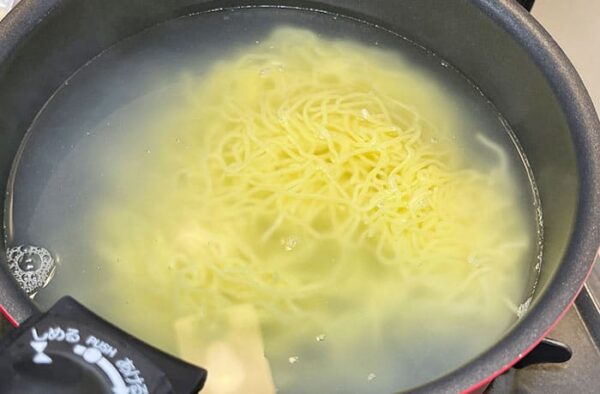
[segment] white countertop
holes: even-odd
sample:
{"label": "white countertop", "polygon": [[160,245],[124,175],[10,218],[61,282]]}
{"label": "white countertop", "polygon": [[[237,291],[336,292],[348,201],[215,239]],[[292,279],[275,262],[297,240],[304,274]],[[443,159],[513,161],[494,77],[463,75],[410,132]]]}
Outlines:
{"label": "white countertop", "polygon": [[532,14],[540,22],[559,44],[575,66],[583,80],[595,104],[597,112],[600,108],[600,0],[536,0]]}
{"label": "white countertop", "polygon": [[0,21],[5,15],[5,14],[20,0],[0,0]]}

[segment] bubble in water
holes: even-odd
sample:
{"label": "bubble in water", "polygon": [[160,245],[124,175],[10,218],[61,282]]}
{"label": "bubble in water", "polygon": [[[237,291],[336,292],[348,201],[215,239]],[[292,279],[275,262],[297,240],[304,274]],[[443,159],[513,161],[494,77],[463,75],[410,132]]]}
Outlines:
{"label": "bubble in water", "polygon": [[260,41],[258,40],[255,41],[256,44],[260,44]]}
{"label": "bubble in water", "polygon": [[427,204],[427,196],[418,196],[413,198],[412,198],[410,202],[409,203],[409,208],[411,211],[423,209]]}
{"label": "bubble in water", "polygon": [[319,342],[323,342],[324,341],[326,337],[325,334],[321,334],[316,336],[316,340]]}
{"label": "bubble in water", "polygon": [[269,67],[264,67],[266,68],[262,68],[259,72],[260,77],[264,78],[267,77],[271,70]]}
{"label": "bubble in water", "polygon": [[294,236],[295,235],[291,235],[281,239],[281,244],[284,248],[287,251],[291,251],[297,246],[298,242],[298,237]]}
{"label": "bubble in water", "polygon": [[388,181],[390,191],[394,194],[398,192],[398,188],[397,183],[395,177],[390,177]]}
{"label": "bubble in water", "polygon": [[476,252],[472,252],[468,257],[468,263],[473,266],[475,267],[479,267],[480,265],[480,260]]}
{"label": "bubble in water", "polygon": [[517,317],[520,318],[526,313],[529,307],[532,300],[532,299],[530,296],[523,304],[519,305],[519,306],[517,310]]}
{"label": "bubble in water", "polygon": [[330,137],[330,135],[327,129],[323,127],[320,127],[318,130],[318,138],[321,140],[329,139]]}
{"label": "bubble in water", "polygon": [[277,117],[280,123],[286,124],[287,122],[287,113],[280,109],[277,113]]}
{"label": "bubble in water", "polygon": [[376,374],[371,372],[371,373],[368,374],[367,379],[368,381],[372,381],[376,378]]}
{"label": "bubble in water", "polygon": [[367,119],[368,119],[370,115],[369,111],[365,108],[362,108],[360,112],[362,118],[366,120]]}
{"label": "bubble in water", "polygon": [[299,358],[298,356],[292,356],[288,358],[288,362],[291,364],[294,364],[298,362]]}
{"label": "bubble in water", "polygon": [[450,66],[449,65],[446,61],[443,60],[440,62],[441,66],[446,67],[446,68]]}

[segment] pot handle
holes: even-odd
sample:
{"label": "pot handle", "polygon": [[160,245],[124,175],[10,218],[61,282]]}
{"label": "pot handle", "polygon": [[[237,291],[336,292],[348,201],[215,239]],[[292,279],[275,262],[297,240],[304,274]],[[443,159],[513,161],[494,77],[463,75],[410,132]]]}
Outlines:
{"label": "pot handle", "polygon": [[535,0],[517,0],[518,3],[522,6],[528,11],[532,11],[531,10],[534,4]]}

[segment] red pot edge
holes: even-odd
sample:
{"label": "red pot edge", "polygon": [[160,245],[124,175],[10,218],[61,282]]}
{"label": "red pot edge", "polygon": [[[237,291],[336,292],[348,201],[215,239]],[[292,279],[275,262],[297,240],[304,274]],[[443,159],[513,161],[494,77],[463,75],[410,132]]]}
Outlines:
{"label": "red pot edge", "polygon": [[566,308],[562,311],[558,317],[540,337],[527,348],[516,356],[513,360],[503,366],[491,375],[460,392],[462,394],[478,394],[483,392],[493,380],[505,372],[513,366],[536,347],[558,324],[566,314],[572,307],[576,299],[580,293],[593,270],[595,265],[594,263],[596,259],[600,259],[600,246],[585,277],[577,291],[569,302]]}
{"label": "red pot edge", "polygon": [[[594,264],[593,262],[578,290],[569,302],[567,307],[563,310],[555,321],[543,334],[526,349],[520,353],[510,362],[506,364],[491,375],[461,392],[463,394],[475,394],[483,392],[493,380],[509,369],[535,348],[558,324],[566,314],[570,310],[594,268]],[[8,312],[4,306],[0,304],[0,312],[12,326],[17,327],[19,326],[18,321]],[[600,259],[600,247],[597,253],[595,259]]]}
{"label": "red pot edge", "polygon": [[14,318],[2,304],[0,304],[0,314],[14,327],[18,327],[19,325],[18,321]]}

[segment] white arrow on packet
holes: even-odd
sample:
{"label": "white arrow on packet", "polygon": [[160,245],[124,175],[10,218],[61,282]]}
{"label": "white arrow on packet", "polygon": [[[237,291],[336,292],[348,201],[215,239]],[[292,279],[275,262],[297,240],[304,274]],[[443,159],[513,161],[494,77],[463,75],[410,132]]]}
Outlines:
{"label": "white arrow on packet", "polygon": [[43,353],[49,343],[46,341],[30,341],[30,346],[34,349],[36,353],[33,358],[33,362],[36,364],[51,364],[53,360],[47,354]]}

